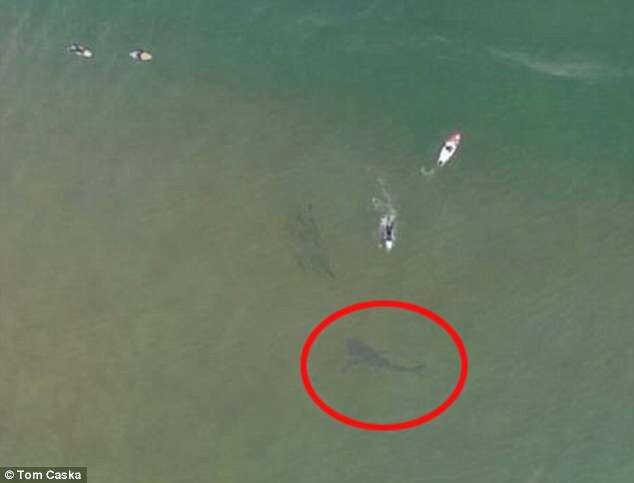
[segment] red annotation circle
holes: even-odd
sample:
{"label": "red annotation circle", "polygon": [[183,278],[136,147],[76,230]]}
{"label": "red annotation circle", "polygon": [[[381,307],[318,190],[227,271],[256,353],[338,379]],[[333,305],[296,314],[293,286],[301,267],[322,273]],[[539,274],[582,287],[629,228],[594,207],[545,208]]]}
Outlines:
{"label": "red annotation circle", "polygon": [[[319,323],[310,333],[304,344],[301,355],[300,366],[302,382],[308,394],[315,404],[326,413],[340,422],[360,429],[376,431],[396,431],[412,428],[429,422],[443,413],[457,400],[463,389],[467,378],[468,368],[468,359],[466,349],[460,336],[450,324],[437,314],[421,306],[397,300],[370,300],[345,307],[333,313]],[[443,329],[451,338],[457,349],[460,360],[460,372],[457,383],[447,398],[435,408],[421,416],[412,419],[394,423],[378,423],[368,422],[352,418],[336,410],[323,401],[314,388],[310,379],[308,371],[308,361],[311,350],[316,340],[328,326],[352,313],[378,307],[385,308],[394,308],[413,312],[433,321]]]}

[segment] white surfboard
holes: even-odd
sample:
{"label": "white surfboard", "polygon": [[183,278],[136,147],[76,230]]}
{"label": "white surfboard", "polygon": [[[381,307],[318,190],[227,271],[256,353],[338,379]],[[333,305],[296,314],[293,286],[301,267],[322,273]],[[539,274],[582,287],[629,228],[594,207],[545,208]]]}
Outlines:
{"label": "white surfboard", "polygon": [[446,139],[440,152],[438,158],[437,163],[439,167],[446,165],[456,152],[461,140],[461,134],[457,132],[451,135]]}

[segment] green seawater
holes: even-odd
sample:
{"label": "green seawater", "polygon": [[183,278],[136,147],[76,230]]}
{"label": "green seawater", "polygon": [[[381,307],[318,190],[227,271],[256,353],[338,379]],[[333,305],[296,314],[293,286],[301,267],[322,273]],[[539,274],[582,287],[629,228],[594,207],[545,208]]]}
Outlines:
{"label": "green seawater", "polygon": [[[623,0],[499,1],[323,0],[175,1],[0,0],[0,465],[81,465],[94,482],[594,483],[634,482],[633,215],[634,3]],[[368,432],[344,426],[320,411],[304,392],[298,370],[301,346],[314,325],[339,307],[370,298],[403,299],[432,309],[454,325],[469,350],[469,376],[462,395],[448,411],[427,425],[401,432]],[[314,346],[309,370],[322,397],[350,416],[384,423],[415,417],[443,401],[458,376],[458,357],[449,337],[429,321],[388,309],[355,314],[330,327]],[[426,365],[420,375],[348,365],[345,339],[361,340],[398,365]],[[390,254],[377,247],[378,213],[371,201],[388,194],[398,215],[398,244]],[[455,129],[464,133],[461,148],[448,166],[425,177],[419,170],[431,168],[443,139]],[[96,57],[87,62],[64,51],[74,40],[93,48]],[[133,63],[126,53],[139,46],[155,54],[151,63]]]}

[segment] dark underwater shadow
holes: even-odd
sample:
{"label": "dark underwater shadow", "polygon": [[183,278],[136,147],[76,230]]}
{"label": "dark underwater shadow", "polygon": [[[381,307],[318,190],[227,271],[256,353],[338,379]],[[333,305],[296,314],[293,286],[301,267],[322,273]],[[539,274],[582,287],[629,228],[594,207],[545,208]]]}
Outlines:
{"label": "dark underwater shadow", "polygon": [[312,203],[308,203],[304,206],[302,206],[296,214],[290,216],[286,228],[291,237],[294,247],[294,255],[298,265],[303,271],[311,273],[318,276],[335,279],[335,275],[332,269],[329,256],[322,237],[321,232],[315,218],[313,210]]}

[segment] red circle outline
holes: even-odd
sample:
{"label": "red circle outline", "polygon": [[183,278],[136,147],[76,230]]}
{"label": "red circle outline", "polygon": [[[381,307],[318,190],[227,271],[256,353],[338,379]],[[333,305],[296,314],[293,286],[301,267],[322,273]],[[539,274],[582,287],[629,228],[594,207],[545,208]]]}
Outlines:
{"label": "red circle outline", "polygon": [[[426,308],[407,302],[395,300],[370,300],[347,306],[333,313],[320,322],[311,332],[305,342],[301,352],[300,365],[301,378],[305,389],[312,400],[324,412],[340,422],[360,429],[376,431],[395,431],[409,429],[429,422],[442,414],[455,402],[460,395],[466,382],[468,370],[468,358],[465,346],[458,332],[447,322],[437,314]],[[326,328],[338,320],[352,313],[376,307],[391,308],[396,308],[413,312],[432,320],[448,333],[457,348],[460,358],[460,373],[457,383],[447,399],[435,408],[419,417],[395,423],[377,423],[367,422],[349,417],[331,407],[320,398],[313,386],[308,373],[308,362],[310,351],[316,340]]]}

